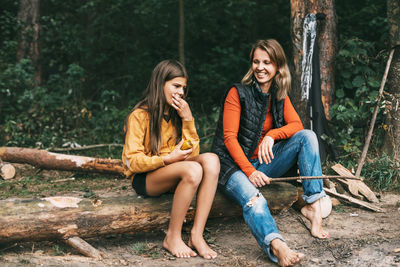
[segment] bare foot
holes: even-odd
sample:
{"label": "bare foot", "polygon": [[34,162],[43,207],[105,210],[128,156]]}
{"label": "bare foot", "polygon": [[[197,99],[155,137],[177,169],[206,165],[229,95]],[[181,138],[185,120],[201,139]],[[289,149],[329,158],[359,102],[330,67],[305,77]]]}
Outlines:
{"label": "bare foot", "polygon": [[278,238],[271,241],[271,249],[273,253],[278,259],[278,264],[281,266],[292,266],[298,263],[304,258],[304,254],[295,252],[288,247],[285,242],[284,242]]}
{"label": "bare foot", "polygon": [[216,258],[218,254],[208,246],[202,235],[200,236],[191,235],[191,236],[188,243],[189,247],[196,249],[200,256],[201,256],[206,259],[212,259]]}
{"label": "bare foot", "polygon": [[197,254],[190,248],[186,245],[180,237],[172,237],[167,235],[163,242],[163,247],[169,251],[170,253],[179,258],[188,258],[197,256]]}
{"label": "bare foot", "polygon": [[309,205],[304,206],[301,210],[301,212],[311,223],[311,232],[312,236],[322,239],[328,238],[330,237],[329,233],[322,228],[322,215],[321,211],[320,200],[318,200],[313,203]]}

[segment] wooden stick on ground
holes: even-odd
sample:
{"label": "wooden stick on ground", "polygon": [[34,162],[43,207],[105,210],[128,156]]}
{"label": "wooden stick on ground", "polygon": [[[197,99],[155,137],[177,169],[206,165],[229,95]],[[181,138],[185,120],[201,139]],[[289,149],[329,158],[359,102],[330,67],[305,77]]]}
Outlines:
{"label": "wooden stick on ground", "polygon": [[91,257],[97,259],[101,259],[106,256],[84,240],[79,237],[75,236],[76,237],[72,237],[68,238],[65,240],[66,244],[67,244],[74,248],[82,254],[86,256]]}
{"label": "wooden stick on ground", "polygon": [[356,177],[360,177],[361,171],[364,164],[369,146],[371,140],[374,127],[380,103],[383,93],[384,85],[385,85],[390,66],[393,56],[394,52],[393,48],[390,52],[390,54],[387,62],[386,67],[381,83],[379,91],[379,94],[375,108],[368,133],[362,153],[362,154],[359,160],[357,169],[356,173]]}
{"label": "wooden stick on ground", "polygon": [[[355,197],[362,198],[362,196],[358,193],[360,193],[364,196],[370,201],[376,203],[380,202],[379,201],[372,190],[362,181],[360,179],[358,180],[338,179],[338,181],[346,185],[351,194],[355,196]],[[337,164],[331,167],[336,173],[337,173],[342,176],[350,176],[355,177],[352,173],[343,166],[341,164]]]}
{"label": "wooden stick on ground", "polygon": [[342,194],[337,193],[330,189],[326,188],[324,188],[325,192],[329,194],[330,195],[346,200],[351,203],[356,204],[360,206],[364,207],[370,210],[377,212],[384,212],[384,210],[379,207],[376,206],[367,202]]}

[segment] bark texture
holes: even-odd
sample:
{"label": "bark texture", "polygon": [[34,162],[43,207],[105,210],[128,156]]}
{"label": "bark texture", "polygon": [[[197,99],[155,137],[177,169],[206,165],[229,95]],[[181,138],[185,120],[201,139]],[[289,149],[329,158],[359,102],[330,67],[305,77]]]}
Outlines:
{"label": "bark texture", "polygon": [[178,43],[179,49],[179,59],[182,64],[185,65],[184,46],[184,30],[185,26],[184,17],[184,0],[179,0],[179,39]]}
{"label": "bark texture", "polygon": [[311,1],[291,0],[291,34],[293,50],[293,56],[292,101],[302,120],[305,127],[309,129],[310,123],[306,110],[307,103],[301,100],[301,90],[300,86],[301,80],[301,70],[302,57],[304,52],[302,47],[303,39],[303,22],[307,14],[312,13],[322,13],[326,15],[326,19],[318,21],[318,37],[317,39],[320,50],[319,56],[320,60],[321,88],[322,101],[327,119],[331,118],[328,113],[333,102],[335,78],[335,61],[337,49],[337,36],[336,32],[337,18],[335,10],[335,0],[315,0]]}
{"label": "bark texture", "polygon": [[86,157],[83,156],[69,155],[49,152],[45,150],[41,150],[28,148],[10,147],[0,147],[0,159],[4,161],[15,163],[23,163],[33,165],[40,168],[47,169],[67,170],[74,171],[105,173],[116,174],[124,176],[124,168],[121,160],[115,159],[110,159]]}
{"label": "bark texture", "polygon": [[[33,241],[57,239],[66,239],[76,236],[82,238],[113,234],[140,232],[163,228],[167,226],[172,202],[172,193],[156,198],[146,198],[127,196],[122,196],[110,198],[93,200],[70,197],[55,197],[40,199],[9,199],[0,201],[0,244],[5,243],[24,241]],[[289,208],[298,199],[296,186],[286,183],[276,183],[265,187],[260,190],[266,198],[272,213],[276,213]],[[242,211],[233,201],[229,200],[221,193],[217,193],[209,218],[242,216]],[[194,199],[186,217],[186,221],[193,221],[195,212],[195,201]]]}
{"label": "bark texture", "polygon": [[18,19],[22,26],[19,35],[19,41],[17,53],[17,60],[26,59],[30,59],[32,63],[35,68],[35,80],[39,85],[41,82],[41,67],[39,62],[40,58],[39,43],[39,36],[40,26],[39,22],[40,18],[40,0],[20,0],[20,4],[18,14]]}
{"label": "bark texture", "polygon": [[387,0],[387,13],[389,25],[390,44],[395,50],[388,77],[385,99],[387,104],[386,106],[387,110],[385,125],[386,123],[386,129],[383,147],[383,152],[393,157],[396,161],[400,162],[400,5],[399,0]]}

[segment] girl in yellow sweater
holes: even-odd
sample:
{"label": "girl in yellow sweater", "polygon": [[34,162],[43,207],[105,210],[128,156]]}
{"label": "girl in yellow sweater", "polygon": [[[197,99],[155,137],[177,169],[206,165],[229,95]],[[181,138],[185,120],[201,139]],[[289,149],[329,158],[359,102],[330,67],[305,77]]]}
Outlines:
{"label": "girl in yellow sweater", "polygon": [[[207,218],[215,195],[220,167],[218,157],[212,153],[199,154],[199,141],[190,107],[185,100],[187,93],[187,72],[182,64],[173,60],[164,60],[154,68],[143,98],[133,109],[125,120],[124,128],[125,140],[122,155],[122,159],[128,172],[132,178],[132,186],[139,195],[151,197],[158,196],[171,190],[175,190],[172,206],[169,227],[162,245],[176,257],[193,257],[197,255],[195,250],[206,259],[216,258],[217,253],[210,248],[203,238],[203,233]],[[197,191],[196,214],[187,246],[182,239],[181,232],[184,219],[191,202]],[[185,151],[182,145],[186,139],[191,140],[193,146]]]}

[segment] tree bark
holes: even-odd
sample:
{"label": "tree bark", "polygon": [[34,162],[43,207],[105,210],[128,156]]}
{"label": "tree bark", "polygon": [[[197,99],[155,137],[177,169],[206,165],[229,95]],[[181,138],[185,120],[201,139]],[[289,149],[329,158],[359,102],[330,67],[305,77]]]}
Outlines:
{"label": "tree bark", "polygon": [[310,129],[310,120],[307,114],[307,103],[301,99],[301,70],[302,56],[304,52],[302,47],[303,39],[303,22],[307,14],[312,13],[322,13],[326,15],[325,19],[318,22],[318,44],[320,49],[319,58],[320,59],[321,89],[322,100],[327,119],[331,118],[328,113],[333,102],[335,78],[335,62],[337,47],[337,36],[336,32],[337,18],[335,10],[335,0],[317,0],[313,1],[291,0],[291,34],[293,50],[293,57],[292,100],[294,105],[303,121],[305,127]]}
{"label": "tree bark", "polygon": [[386,123],[386,130],[384,140],[383,149],[382,147],[383,152],[393,157],[395,161],[400,162],[400,16],[400,4],[398,0],[387,0],[387,13],[389,25],[390,46],[394,48],[395,50],[393,57],[391,68],[388,75],[387,87],[385,100],[387,104],[386,106],[387,110],[385,125]]}
{"label": "tree bark", "polygon": [[184,0],[179,0],[179,59],[182,64],[185,65],[184,46],[184,25],[185,27],[184,18]]}
{"label": "tree bark", "polygon": [[[5,243],[24,241],[35,241],[57,239],[66,239],[76,236],[82,238],[113,234],[140,232],[164,228],[168,224],[173,194],[167,194],[157,198],[144,198],[133,196],[122,196],[110,198],[93,200],[69,197],[55,197],[40,199],[8,199],[0,201],[0,244]],[[276,213],[290,208],[297,199],[297,190],[295,186],[287,183],[275,183],[265,187],[260,190],[267,200],[271,213]],[[242,212],[240,208],[222,194],[217,192],[209,218],[232,217],[241,216]],[[195,213],[195,201],[194,199],[186,216],[186,221],[193,221]]]}
{"label": "tree bark", "polygon": [[35,69],[35,80],[37,84],[41,84],[41,67],[39,62],[40,58],[39,43],[39,36],[40,26],[39,22],[40,18],[40,0],[20,0],[20,4],[18,14],[18,19],[22,26],[19,36],[19,41],[17,53],[17,60],[19,61],[26,58],[30,59]]}
{"label": "tree bark", "polygon": [[117,159],[110,159],[86,157],[82,156],[70,155],[49,152],[45,150],[41,150],[28,148],[10,147],[0,147],[0,159],[4,161],[15,163],[24,163],[45,169],[51,169],[75,171],[117,174],[125,177],[125,170],[122,161]]}

